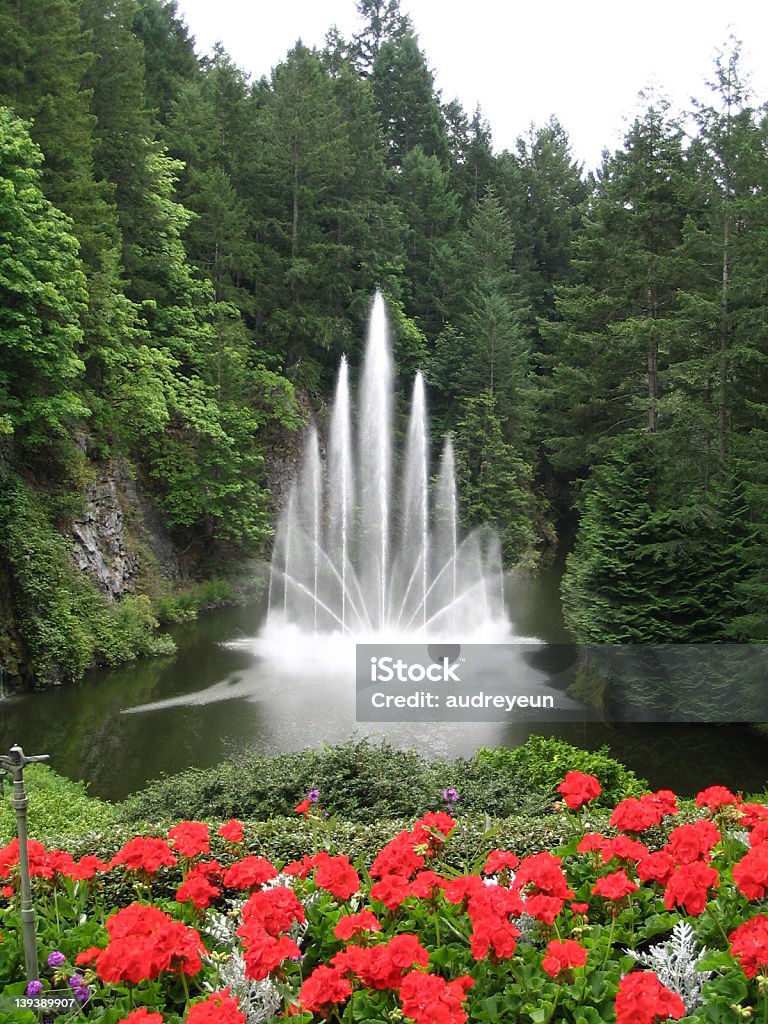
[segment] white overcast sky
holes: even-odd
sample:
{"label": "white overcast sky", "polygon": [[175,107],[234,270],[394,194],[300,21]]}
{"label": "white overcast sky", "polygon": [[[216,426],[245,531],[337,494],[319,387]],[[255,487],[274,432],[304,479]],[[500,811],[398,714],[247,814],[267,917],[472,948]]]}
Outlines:
{"label": "white overcast sky", "polygon": [[[602,148],[619,146],[627,121],[638,110],[638,91],[651,85],[687,110],[691,96],[707,97],[705,80],[711,77],[717,50],[731,33],[744,42],[744,61],[759,101],[768,100],[768,4],[761,0],[597,0],[582,4],[569,0],[475,0],[459,3],[454,0],[401,0],[400,9],[411,17],[444,102],[457,97],[470,114],[478,103],[491,126],[496,150],[510,148],[531,123],[542,124],[554,113],[570,134],[574,155],[589,167],[598,165]],[[362,27],[354,0],[177,0],[179,10],[202,55],[220,40],[235,62],[256,78],[269,73],[299,38],[308,46],[322,46],[326,31],[333,23],[347,39]]]}

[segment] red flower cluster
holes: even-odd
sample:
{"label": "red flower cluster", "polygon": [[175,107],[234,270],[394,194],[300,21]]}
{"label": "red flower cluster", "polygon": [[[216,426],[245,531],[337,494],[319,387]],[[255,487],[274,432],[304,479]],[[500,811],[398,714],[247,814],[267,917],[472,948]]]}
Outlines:
{"label": "red flower cluster", "polygon": [[[750,900],[763,898],[768,892],[768,838],[760,842],[756,843],[733,868],[733,880],[739,891]],[[751,835],[752,842],[755,843],[756,828]]]}
{"label": "red flower cluster", "polygon": [[696,797],[696,806],[699,807],[705,806],[714,812],[725,806],[735,805],[739,800],[728,788],[718,785],[713,785],[699,792]]}
{"label": "red flower cluster", "polygon": [[496,885],[481,884],[470,895],[467,904],[467,912],[472,923],[472,932],[470,938],[470,945],[473,956],[478,960],[486,957],[492,948],[495,959],[506,959],[513,955],[520,932],[510,918],[517,917],[522,913],[524,906],[518,892]]}
{"label": "red flower cluster", "polygon": [[768,915],[762,914],[754,917],[738,927],[728,936],[731,946],[731,954],[738,959],[746,976],[750,978],[755,977],[761,970],[768,973]]}
{"label": "red flower cluster", "polygon": [[702,913],[706,906],[709,889],[717,886],[719,877],[717,871],[701,861],[696,861],[677,867],[667,883],[664,895],[665,906],[670,910],[676,905],[682,907],[687,914],[696,916]]}
{"label": "red flower cluster", "polygon": [[429,955],[416,936],[408,933],[402,933],[394,936],[389,942],[367,947],[349,946],[335,955],[330,962],[342,976],[350,973],[360,979],[366,986],[378,990],[390,989],[395,990],[399,989],[404,974],[415,965],[427,967],[429,959]]}
{"label": "red flower cluster", "polygon": [[655,973],[649,972],[633,972],[627,975],[620,981],[615,1002],[616,1024],[655,1024],[660,1020],[665,1020],[671,1017],[676,1020],[685,1015],[685,1006],[680,996],[672,992],[661,983]]}
{"label": "red flower cluster", "polygon": [[519,857],[511,851],[494,849],[489,854],[482,870],[484,874],[491,875],[506,871],[514,870],[519,864]]}
{"label": "red flower cluster", "polygon": [[316,869],[315,880],[316,884],[341,900],[347,900],[360,889],[360,878],[346,856],[330,856],[327,852],[323,851],[314,858]]}
{"label": "red flower cluster", "polygon": [[171,918],[156,907],[135,903],[122,909],[108,919],[106,924],[110,942],[105,949],[93,947],[77,955],[77,965],[93,962],[97,973],[103,982],[127,981],[136,984],[143,980],[156,978],[161,972],[181,969],[186,974],[196,974],[202,967],[200,956],[204,948],[198,932]]}
{"label": "red flower cluster", "polygon": [[672,857],[676,864],[689,864],[697,860],[706,861],[710,860],[711,851],[721,838],[720,832],[710,820],[700,820],[692,824],[681,825],[672,830],[669,840],[663,849]]}
{"label": "red flower cluster", "polygon": [[210,854],[210,835],[208,825],[201,822],[183,821],[171,828],[168,833],[168,838],[177,853],[186,858],[191,859],[202,854]]}
{"label": "red flower cluster", "polygon": [[675,815],[678,811],[676,796],[669,790],[660,790],[654,793],[646,794],[639,798],[629,797],[617,804],[610,818],[610,825],[622,831],[638,833],[660,823],[666,815]]}
{"label": "red flower cluster", "polygon": [[522,893],[526,893],[525,911],[532,916],[550,925],[563,908],[566,900],[573,898],[574,893],[568,886],[566,878],[562,870],[560,858],[546,851],[524,858],[520,863],[515,879],[515,887]]}
{"label": "red flower cluster", "polygon": [[212,883],[203,871],[193,870],[188,875],[176,892],[176,900],[180,903],[190,901],[199,909],[207,909],[213,901],[221,895],[221,889]]}
{"label": "red flower cluster", "polygon": [[230,994],[229,989],[224,989],[213,993],[205,999],[194,1004],[190,1009],[186,1019],[186,1024],[246,1024],[246,1015],[240,1010],[236,998]]}
{"label": "red flower cluster", "polygon": [[161,1013],[147,1010],[146,1007],[141,1007],[128,1014],[129,1015],[116,1023],[119,1024],[163,1024],[163,1017]]}
{"label": "red flower cluster", "polygon": [[323,965],[319,965],[304,981],[299,994],[299,1002],[302,1008],[310,1012],[327,1015],[332,1006],[345,1002],[351,995],[352,990],[350,982],[340,970]]}
{"label": "red flower cluster", "polygon": [[251,891],[276,877],[278,873],[276,868],[267,859],[260,856],[248,856],[235,862],[224,872],[222,880],[225,887]]}
{"label": "red flower cluster", "polygon": [[412,971],[404,977],[399,992],[403,1013],[419,1024],[463,1024],[468,1017],[462,1006],[468,990],[475,982],[468,974],[447,982],[441,977],[416,971]]}
{"label": "red flower cluster", "polygon": [[285,934],[295,922],[303,922],[305,918],[303,906],[293,891],[285,886],[277,886],[270,889],[259,891],[251,895],[243,908],[243,923],[236,933],[243,939],[246,976],[257,981],[263,980],[287,958],[299,958],[300,951],[294,940]]}
{"label": "red flower cluster", "polygon": [[364,933],[379,932],[382,927],[377,917],[371,911],[363,910],[358,913],[343,916],[339,918],[334,930],[334,936],[343,941],[348,941],[357,935]]}
{"label": "red flower cluster", "polygon": [[163,866],[174,866],[177,862],[174,853],[162,838],[137,836],[128,841],[111,859],[110,867],[122,865],[128,870],[145,873],[152,876]]}
{"label": "red flower cluster", "polygon": [[565,803],[572,810],[578,809],[600,795],[602,788],[598,780],[595,776],[576,771],[571,771],[566,774],[563,782],[557,787],[557,791],[562,795]]}
{"label": "red flower cluster", "polygon": [[587,950],[576,941],[571,939],[566,939],[565,941],[553,940],[548,944],[547,950],[542,962],[542,968],[554,978],[559,979],[566,979],[572,968],[585,965],[587,957]]}
{"label": "red flower cluster", "polygon": [[244,830],[242,822],[233,818],[223,825],[217,830],[217,834],[230,843],[235,844],[242,842],[244,835]]}
{"label": "red flower cluster", "polygon": [[617,902],[634,892],[639,888],[636,882],[629,878],[623,870],[619,870],[598,879],[592,889],[592,894],[602,896],[610,901]]}

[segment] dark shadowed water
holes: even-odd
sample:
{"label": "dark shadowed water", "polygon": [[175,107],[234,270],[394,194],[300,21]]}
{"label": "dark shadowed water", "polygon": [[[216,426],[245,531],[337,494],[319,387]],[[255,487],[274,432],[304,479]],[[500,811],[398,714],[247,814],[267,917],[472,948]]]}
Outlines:
{"label": "dark shadowed water", "polygon": [[[67,776],[88,781],[91,794],[118,800],[151,779],[192,765],[208,767],[248,749],[269,754],[342,741],[351,735],[384,734],[396,745],[416,747],[433,756],[469,756],[479,745],[516,747],[532,732],[558,736],[590,749],[607,743],[613,754],[656,787],[668,787],[686,795],[714,782],[749,791],[763,789],[768,781],[768,741],[745,726],[636,725],[485,723],[458,726],[444,723],[375,725],[355,722],[353,683],[334,677],[294,679],[267,669],[248,642],[256,633],[265,608],[251,605],[215,611],[173,631],[179,648],[175,657],[142,661],[116,670],[90,673],[83,684],[0,699],[0,751],[19,742],[28,754],[49,753],[52,767]],[[516,633],[555,643],[567,642],[560,611],[557,572],[553,569],[531,579],[510,579],[507,597]]]}

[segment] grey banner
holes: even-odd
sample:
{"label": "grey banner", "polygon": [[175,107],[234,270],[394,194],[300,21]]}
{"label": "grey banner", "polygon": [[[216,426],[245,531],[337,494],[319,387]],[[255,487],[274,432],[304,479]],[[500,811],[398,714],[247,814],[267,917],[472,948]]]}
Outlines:
{"label": "grey banner", "polygon": [[716,723],[721,722],[768,722],[768,645],[552,645],[527,643],[491,645],[473,644],[358,644],[356,650],[356,718],[361,722],[599,721]]}

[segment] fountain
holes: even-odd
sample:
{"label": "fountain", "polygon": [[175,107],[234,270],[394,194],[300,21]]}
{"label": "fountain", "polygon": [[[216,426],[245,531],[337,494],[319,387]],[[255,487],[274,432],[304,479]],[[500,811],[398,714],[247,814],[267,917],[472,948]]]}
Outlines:
{"label": "fountain", "polygon": [[346,358],[342,358],[323,460],[316,427],[309,429],[301,465],[278,523],[271,566],[268,616],[263,636],[287,629],[312,637],[339,636],[356,640],[422,638],[507,639],[508,627],[504,611],[503,574],[498,537],[486,526],[459,538],[454,453],[450,437],[446,437],[435,480],[431,487],[425,387],[421,372],[415,376],[403,453],[397,451],[394,442],[393,388],[394,370],[385,301],[378,292],[372,306],[356,409],[353,404]]}

